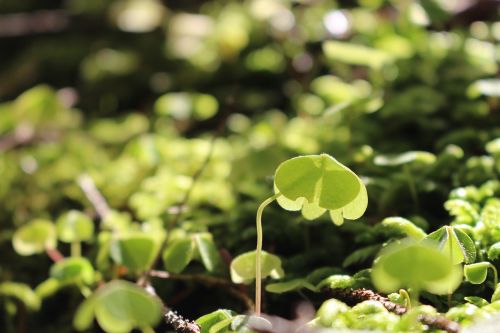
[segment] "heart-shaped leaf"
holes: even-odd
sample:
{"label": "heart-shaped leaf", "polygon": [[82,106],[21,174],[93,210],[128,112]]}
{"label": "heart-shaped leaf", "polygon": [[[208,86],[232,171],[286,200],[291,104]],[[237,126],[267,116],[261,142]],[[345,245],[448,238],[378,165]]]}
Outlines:
{"label": "heart-shaped leaf", "polygon": [[188,237],[189,238],[184,238],[175,240],[170,244],[168,246],[163,253],[163,260],[166,270],[173,273],[179,273],[183,271],[193,258],[195,247],[194,243],[192,239]]}
{"label": "heart-shaped leaf", "polygon": [[385,292],[392,292],[404,288],[412,288],[416,290],[426,290],[432,293],[439,294],[446,294],[458,287],[461,280],[461,270],[456,266],[452,265],[448,257],[435,247],[425,243],[403,242],[403,243],[390,245],[381,251],[381,255],[377,258],[372,271],[372,276],[373,282],[378,289]]}
{"label": "heart-shaped leaf", "polygon": [[[240,255],[233,259],[230,269],[231,273],[231,278],[234,283],[242,283],[249,284],[256,276],[256,270],[255,266],[256,252],[252,251]],[[261,257],[261,270],[263,278],[269,276],[275,279],[278,279],[284,276],[284,272],[281,266],[281,260],[276,256],[262,250]]]}
{"label": "heart-shaped leaf", "polygon": [[93,238],[94,230],[94,225],[91,219],[86,215],[80,212],[75,210],[71,210],[58,218],[56,223],[58,238],[63,242],[71,243],[74,242],[88,241]]}
{"label": "heart-shaped leaf", "polygon": [[95,316],[100,326],[107,332],[129,332],[134,328],[152,327],[160,320],[162,308],[161,301],[157,298],[149,294],[143,289],[132,283],[124,281],[113,281],[101,288],[83,302],[78,309],[74,319],[74,325],[77,330],[85,330],[90,327]]}
{"label": "heart-shaped leaf", "polygon": [[18,229],[13,236],[12,240],[13,246],[16,252],[21,255],[26,256],[44,252],[47,249],[55,249],[57,240],[56,237],[56,230],[52,222],[48,220],[38,219],[30,222]]}
{"label": "heart-shaped leaf", "polygon": [[450,258],[452,264],[456,265],[464,262],[467,264],[474,262],[476,257],[476,249],[473,241],[466,233],[459,229],[451,226],[444,226],[427,236],[427,239],[431,239],[437,241],[439,249]]}
{"label": "heart-shaped leaf", "polygon": [[114,261],[127,267],[131,271],[135,273],[139,273],[148,269],[156,257],[160,248],[160,245],[154,235],[143,233],[136,232],[128,234],[122,235],[112,241],[110,252],[111,256]]}
{"label": "heart-shaped leaf", "polygon": [[93,284],[95,277],[95,273],[93,268],[90,262],[86,258],[80,257],[72,257],[57,262],[51,267],[50,274],[51,277],[58,280],[61,283],[65,284],[69,284],[73,283],[78,284],[82,283],[85,284]]}
{"label": "heart-shaped leaf", "polygon": [[473,284],[480,284],[484,282],[486,280],[488,268],[491,268],[492,265],[488,262],[478,262],[480,263],[476,263],[464,266],[464,275],[467,281],[468,281]]}
{"label": "heart-shaped leaf", "polygon": [[295,211],[301,209],[304,217],[312,219],[319,217],[328,209],[335,224],[342,224],[344,219],[357,219],[365,212],[367,205],[367,193],[364,184],[352,171],[327,154],[295,157],[284,162],[276,169],[274,185],[275,192],[282,194],[276,198],[278,202],[284,209]]}

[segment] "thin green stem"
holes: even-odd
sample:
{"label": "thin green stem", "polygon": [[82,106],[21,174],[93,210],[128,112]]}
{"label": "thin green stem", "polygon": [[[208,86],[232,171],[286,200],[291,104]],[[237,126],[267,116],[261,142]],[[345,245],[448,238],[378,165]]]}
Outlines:
{"label": "thin green stem", "polygon": [[74,257],[80,257],[81,255],[81,246],[80,242],[76,241],[75,241],[71,243],[71,247],[70,252],[71,250],[71,256]]}
{"label": "thin green stem", "polygon": [[256,266],[256,276],[255,299],[255,311],[257,316],[260,316],[261,310],[261,291],[262,287],[261,276],[261,258],[263,238],[262,225],[262,216],[264,208],[274,201],[277,198],[282,194],[278,192],[274,195],[263,201],[257,210],[256,221],[257,238],[256,253],[255,268]]}

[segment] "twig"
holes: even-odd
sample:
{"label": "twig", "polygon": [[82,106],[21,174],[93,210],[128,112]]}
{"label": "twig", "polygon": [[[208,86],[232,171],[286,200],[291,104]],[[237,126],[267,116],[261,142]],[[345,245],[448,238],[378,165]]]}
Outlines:
{"label": "twig", "polygon": [[[352,305],[367,300],[374,300],[379,302],[389,311],[399,315],[405,314],[408,310],[407,308],[391,301],[386,297],[379,294],[371,290],[362,288],[360,289],[331,289],[325,288],[324,291],[331,296]],[[443,316],[435,316],[423,314],[418,316],[418,318],[422,323],[434,328],[443,330],[452,333],[458,333],[460,330],[460,325],[457,323]]]}
{"label": "twig", "polygon": [[200,333],[201,329],[199,325],[192,321],[187,320],[181,316],[176,313],[175,311],[165,308],[164,321],[170,326],[178,333]]}
{"label": "twig", "polygon": [[209,286],[218,287],[224,287],[227,292],[243,302],[248,310],[253,309],[254,305],[252,300],[243,292],[239,289],[237,285],[228,280],[222,278],[216,277],[200,274],[175,274],[164,271],[152,270],[149,272],[149,276],[154,277],[166,279],[185,281],[194,281],[202,283]]}
{"label": "twig", "polygon": [[83,174],[77,180],[80,187],[84,193],[86,197],[93,206],[96,212],[102,221],[109,213],[110,209],[105,199],[99,191],[96,186],[92,178],[87,174]]}

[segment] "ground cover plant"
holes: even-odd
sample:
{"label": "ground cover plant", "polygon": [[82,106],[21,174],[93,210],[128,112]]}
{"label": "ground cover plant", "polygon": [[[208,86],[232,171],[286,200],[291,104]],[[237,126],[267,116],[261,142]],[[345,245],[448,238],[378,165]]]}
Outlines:
{"label": "ground cover plant", "polygon": [[7,0],[0,3],[0,231],[0,332],[31,332],[305,332],[346,330],[464,332],[500,316],[500,287],[497,274],[500,257],[500,82],[498,78],[500,28],[497,1],[471,1],[463,4],[437,0],[288,1],[268,0],[159,1],[145,0],[23,2]]}

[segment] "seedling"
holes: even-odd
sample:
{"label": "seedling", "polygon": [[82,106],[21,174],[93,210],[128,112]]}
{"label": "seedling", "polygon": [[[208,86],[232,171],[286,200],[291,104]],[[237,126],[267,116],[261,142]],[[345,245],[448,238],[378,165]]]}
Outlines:
{"label": "seedling", "polygon": [[476,257],[476,249],[473,241],[464,231],[452,226],[444,226],[429,235],[425,238],[434,240],[438,242],[438,248],[449,257],[451,264],[456,265],[463,263],[469,264],[474,262]]}
{"label": "seedling", "polygon": [[[274,184],[275,194],[262,202],[258,208],[256,218],[257,240],[255,255],[255,277],[256,281],[255,300],[255,311],[258,316],[261,310],[262,248],[262,216],[264,208],[276,200],[281,207],[287,210],[294,211],[302,210],[303,216],[308,219],[318,218],[328,210],[332,221],[339,226],[345,219],[357,219],[365,212],[367,205],[367,191],[361,180],[348,168],[327,154],[296,157],[288,160],[279,165],[275,173]],[[232,272],[238,273],[237,263],[241,260],[237,256],[231,265]]]}
{"label": "seedling", "polygon": [[418,306],[419,293],[422,289],[435,294],[447,294],[451,289],[452,291],[458,287],[462,278],[461,270],[457,265],[452,265],[448,257],[431,244],[425,243],[417,243],[410,241],[393,244],[385,248],[375,262],[372,273],[373,284],[380,290],[386,292],[393,292],[403,288],[410,289],[410,298],[412,306]]}

